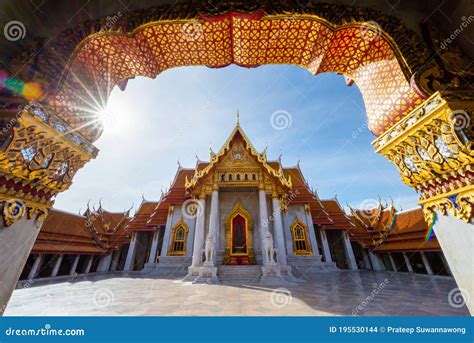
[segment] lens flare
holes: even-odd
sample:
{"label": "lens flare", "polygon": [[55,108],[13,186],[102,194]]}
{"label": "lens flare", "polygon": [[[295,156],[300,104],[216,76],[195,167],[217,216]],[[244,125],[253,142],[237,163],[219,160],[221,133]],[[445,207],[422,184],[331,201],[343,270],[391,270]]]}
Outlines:
{"label": "lens flare", "polygon": [[36,82],[31,82],[25,83],[13,77],[9,77],[7,72],[3,70],[0,70],[0,87],[9,91],[16,95],[21,96],[28,100],[35,100],[39,99],[42,95],[42,89],[40,84]]}

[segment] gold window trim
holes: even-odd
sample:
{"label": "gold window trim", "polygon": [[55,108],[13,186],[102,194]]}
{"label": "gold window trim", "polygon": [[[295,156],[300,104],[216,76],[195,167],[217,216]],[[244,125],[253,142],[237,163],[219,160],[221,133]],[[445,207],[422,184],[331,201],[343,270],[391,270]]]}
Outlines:
{"label": "gold window trim", "polygon": [[[311,243],[309,239],[309,234],[307,225],[302,222],[297,216],[296,218],[292,225],[291,226],[291,231],[293,243],[293,254],[296,255],[313,255],[313,253]],[[303,232],[304,237],[303,240],[304,240],[306,245],[306,249],[304,250],[298,250],[297,247],[297,240],[295,236],[295,231],[297,227],[301,227]]]}
{"label": "gold window trim", "polygon": [[[175,225],[172,229],[172,237],[168,251],[168,256],[185,256],[186,254],[187,244],[187,238],[189,230],[188,227],[184,221],[182,217]],[[176,238],[177,233],[179,228],[181,228],[181,226],[184,230],[184,234],[183,245],[183,249],[178,251],[174,250],[175,242],[177,241]]]}

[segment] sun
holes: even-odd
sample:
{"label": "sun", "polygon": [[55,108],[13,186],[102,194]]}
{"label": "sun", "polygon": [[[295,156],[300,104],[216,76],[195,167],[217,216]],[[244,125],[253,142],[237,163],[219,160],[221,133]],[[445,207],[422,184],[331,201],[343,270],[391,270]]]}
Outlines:
{"label": "sun", "polygon": [[106,107],[101,109],[97,111],[97,119],[102,125],[104,129],[104,134],[124,134],[131,129],[132,121],[130,117],[130,113],[127,111],[126,106],[119,106],[113,102],[110,102]]}

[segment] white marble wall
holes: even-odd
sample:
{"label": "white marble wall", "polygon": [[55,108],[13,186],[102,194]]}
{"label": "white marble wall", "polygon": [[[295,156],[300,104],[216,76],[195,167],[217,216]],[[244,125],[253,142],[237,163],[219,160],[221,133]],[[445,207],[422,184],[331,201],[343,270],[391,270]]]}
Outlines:
{"label": "white marble wall", "polygon": [[[285,237],[286,244],[287,250],[287,255],[291,256],[294,254],[293,249],[293,241],[291,233],[291,226],[297,218],[306,225],[306,215],[305,210],[303,205],[293,205],[288,207],[287,213],[283,213],[283,221]],[[309,231],[306,232],[309,241],[311,244],[311,240],[309,238]],[[313,251],[318,248],[312,246]],[[307,230],[314,228],[307,227]]]}
{"label": "white marble wall", "polygon": [[[172,239],[172,231],[175,226],[182,218],[188,228],[188,233],[186,241],[186,256],[191,257],[193,253],[193,247],[196,217],[185,216],[180,205],[175,205],[172,215],[167,218],[170,220],[170,223],[166,225],[166,230],[164,234],[164,237],[161,256],[166,256],[168,251],[169,251]],[[166,254],[163,253],[166,251]]]}

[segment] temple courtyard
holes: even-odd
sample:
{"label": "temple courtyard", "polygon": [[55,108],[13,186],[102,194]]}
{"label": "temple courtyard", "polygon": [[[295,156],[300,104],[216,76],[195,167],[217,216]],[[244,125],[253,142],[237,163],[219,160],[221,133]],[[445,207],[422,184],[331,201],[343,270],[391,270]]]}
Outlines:
{"label": "temple courtyard", "polygon": [[341,271],[336,272],[316,274],[310,277],[306,277],[306,281],[276,284],[249,283],[217,284],[193,284],[176,277],[151,277],[141,273],[90,274],[87,278],[65,279],[61,282],[49,283],[45,281],[37,281],[33,284],[26,283],[15,291],[6,309],[5,316],[72,316],[76,315],[119,316],[127,315],[134,316],[156,315],[161,316],[315,316],[348,315],[384,316],[388,315],[403,316],[464,316],[469,315],[466,307],[456,301],[457,286],[453,278],[439,276],[417,275],[407,273],[375,272],[366,271],[352,272]]}

